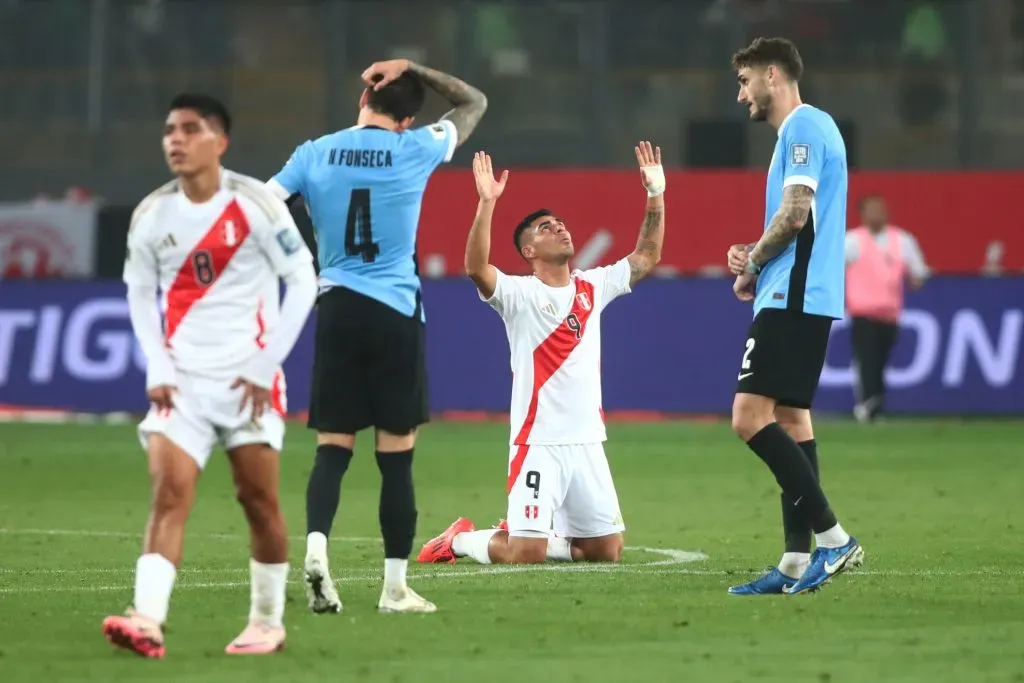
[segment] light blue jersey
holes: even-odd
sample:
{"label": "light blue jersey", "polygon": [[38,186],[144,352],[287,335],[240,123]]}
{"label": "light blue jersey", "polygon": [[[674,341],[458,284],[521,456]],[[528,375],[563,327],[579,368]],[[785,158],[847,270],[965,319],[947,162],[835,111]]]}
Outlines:
{"label": "light blue jersey", "polygon": [[814,191],[809,219],[796,238],[778,255],[763,267],[757,282],[754,314],[765,308],[786,309],[840,319],[844,314],[845,257],[848,175],[845,143],[831,115],[804,103],[788,115],[779,128],[778,139],[767,176],[765,229],[781,205],[785,186],[804,185]]}
{"label": "light blue jersey", "polygon": [[356,126],[301,144],[273,180],[289,194],[300,194],[308,208],[317,240],[321,290],[335,286],[345,287],[377,300],[409,316],[416,315],[423,319],[416,252],[416,239],[423,195],[430,175],[442,163],[450,161],[456,147],[457,131],[451,122],[444,120],[429,126],[398,133],[375,127]]}

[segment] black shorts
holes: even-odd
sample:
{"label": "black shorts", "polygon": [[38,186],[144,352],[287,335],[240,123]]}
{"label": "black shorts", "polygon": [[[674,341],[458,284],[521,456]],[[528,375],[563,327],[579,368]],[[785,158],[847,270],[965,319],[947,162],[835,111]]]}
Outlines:
{"label": "black shorts", "polygon": [[775,399],[779,405],[808,409],[812,405],[825,360],[832,318],[784,309],[761,309],[750,326],[741,361],[736,393],[747,393]]}
{"label": "black shorts", "polygon": [[394,434],[405,435],[429,420],[426,373],[424,325],[417,315],[409,317],[381,302],[343,287],[332,287],[318,298],[314,364],[308,426],[321,432],[351,434],[371,426]]}

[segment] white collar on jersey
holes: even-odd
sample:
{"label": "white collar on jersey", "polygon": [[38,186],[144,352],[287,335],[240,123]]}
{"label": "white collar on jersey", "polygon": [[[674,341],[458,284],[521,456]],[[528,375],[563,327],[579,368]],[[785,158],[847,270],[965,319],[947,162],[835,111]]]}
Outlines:
{"label": "white collar on jersey", "polygon": [[809,107],[810,105],[806,103],[802,103],[795,108],[785,117],[783,121],[778,128],[777,134],[781,139],[784,129],[795,113],[799,110],[805,107]]}

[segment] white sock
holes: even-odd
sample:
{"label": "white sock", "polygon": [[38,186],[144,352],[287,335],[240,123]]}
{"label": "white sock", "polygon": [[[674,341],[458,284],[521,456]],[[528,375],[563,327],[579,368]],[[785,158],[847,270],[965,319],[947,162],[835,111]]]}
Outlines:
{"label": "white sock", "polygon": [[458,557],[469,557],[481,564],[492,564],[488,549],[490,540],[499,530],[497,529],[487,529],[457,534],[454,538],[452,547],[454,554]]}
{"label": "white sock", "polygon": [[817,547],[825,548],[836,548],[844,546],[849,542],[850,538],[849,534],[838,523],[824,532],[815,535]]}
{"label": "white sock", "polygon": [[155,553],[141,555],[137,562],[134,595],[134,608],[136,612],[160,624],[165,622],[168,614],[170,598],[176,576],[176,568],[167,558]]}
{"label": "white sock", "polygon": [[255,622],[259,622],[274,627],[281,627],[285,608],[286,588],[289,567],[287,563],[271,564],[264,564],[250,558],[251,592],[251,606],[249,620]]}
{"label": "white sock", "polygon": [[307,549],[306,556],[322,558],[326,557],[327,549],[327,538],[322,532],[310,532],[307,537]]}
{"label": "white sock", "polygon": [[384,580],[385,586],[390,587],[405,588],[407,585],[407,567],[408,563],[407,559],[385,558]]}
{"label": "white sock", "polygon": [[553,532],[549,535],[546,554],[547,559],[555,561],[572,561],[571,546],[571,539],[557,536]]}
{"label": "white sock", "polygon": [[782,557],[779,563],[778,568],[781,573],[790,578],[799,579],[807,569],[810,561],[810,553],[785,552]]}

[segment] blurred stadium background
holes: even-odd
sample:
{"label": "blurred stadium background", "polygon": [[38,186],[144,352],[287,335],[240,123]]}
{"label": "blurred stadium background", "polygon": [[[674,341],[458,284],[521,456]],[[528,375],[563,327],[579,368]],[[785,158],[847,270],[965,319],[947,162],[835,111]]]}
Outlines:
{"label": "blurred stadium background", "polygon": [[[540,204],[560,211],[576,235],[580,265],[610,261],[631,247],[643,208],[630,148],[640,138],[661,144],[670,169],[669,232],[660,277],[609,312],[605,353],[605,402],[610,412],[720,414],[728,410],[748,309],[734,300],[721,268],[728,243],[755,239],[763,221],[763,176],[775,139],[769,128],[748,123],[728,64],[731,53],[757,35],[785,35],[798,43],[806,64],[804,97],[841,121],[853,170],[849,225],[857,225],[856,198],[869,192],[887,199],[892,221],[915,234],[936,277],[908,300],[901,339],[890,368],[890,412],[920,414],[1024,414],[1024,378],[1021,374],[1024,288],[1024,156],[1024,1],[976,0],[857,2],[853,0],[740,0],[532,2],[231,2],[227,0],[0,0],[0,404],[88,412],[136,412],[144,408],[141,361],[133,347],[119,280],[128,217],[135,203],[168,177],[159,150],[160,127],[170,95],[182,89],[203,90],[224,98],[237,120],[227,166],[264,179],[274,174],[299,142],[353,122],[361,69],[380,57],[405,56],[460,75],[490,95],[490,108],[476,135],[430,183],[420,233],[420,263],[425,276],[433,405],[438,412],[505,412],[510,384],[503,330],[458,272],[476,195],[466,166],[474,149],[487,149],[499,165],[516,169],[498,217],[505,227]],[[848,329],[837,324],[819,399],[822,411],[848,414],[853,404]],[[291,407],[300,413],[306,405],[311,344],[307,333],[288,364]],[[511,271],[520,266],[501,238],[495,242],[496,261]],[[443,102],[433,99],[423,119],[443,113]]]}
{"label": "blurred stadium background", "polygon": [[[554,681],[903,681],[1022,681],[1024,588],[1019,549],[1024,327],[1024,0],[693,0],[467,1],[0,0],[0,418],[73,424],[0,424],[0,665],[4,681],[322,681],[346,674],[367,681],[521,681],[530,674]],[[288,652],[269,661],[233,660],[219,654],[248,609],[247,536],[224,461],[210,461],[188,529],[188,555],[175,590],[169,660],[154,668],[111,654],[99,636],[99,620],[127,605],[150,493],[132,416],[145,410],[143,361],[135,347],[120,278],[130,213],[137,202],[169,177],[159,148],[168,99],[179,90],[205,90],[227,101],[236,125],[226,166],[257,177],[270,178],[299,142],[354,122],[361,71],[374,60],[403,55],[459,75],[488,93],[491,107],[473,138],[429,183],[420,227],[432,407],[446,417],[499,417],[484,424],[437,421],[416,445],[420,543],[462,514],[488,526],[505,511],[505,447],[511,378],[504,329],[459,271],[476,197],[468,162],[478,148],[514,171],[498,210],[498,234],[539,205],[557,209],[575,234],[579,266],[612,261],[633,247],[645,201],[630,147],[641,138],[659,143],[669,166],[668,232],[661,272],[605,314],[603,376],[605,409],[619,417],[606,444],[628,528],[624,564],[614,567],[411,567],[412,582],[442,609],[429,619],[381,620],[372,614],[379,593],[378,476],[362,439],[332,540],[332,560],[346,603],[345,617],[327,623],[305,611],[300,578],[304,492],[314,446],[312,433],[296,423],[288,430],[280,493],[292,536]],[[887,411],[898,417],[870,430],[843,419],[816,424],[830,499],[868,549],[867,567],[809,600],[736,601],[724,588],[757,573],[779,550],[777,486],[723,424],[650,418],[728,414],[751,309],[735,300],[722,268],[728,244],[754,240],[763,227],[764,176],[776,136],[737,105],[730,55],[759,34],[791,37],[806,60],[805,99],[833,113],[843,128],[852,169],[849,226],[858,226],[856,199],[871,192],[887,199],[892,221],[917,236],[934,277],[909,296],[890,369]],[[849,325],[836,324],[816,410],[848,417],[853,405]],[[287,363],[290,409],[300,415],[308,403],[312,348],[309,326]],[[521,273],[510,241],[498,235],[493,247],[499,267]],[[424,120],[444,112],[434,98]],[[301,207],[295,217],[310,236]]]}

